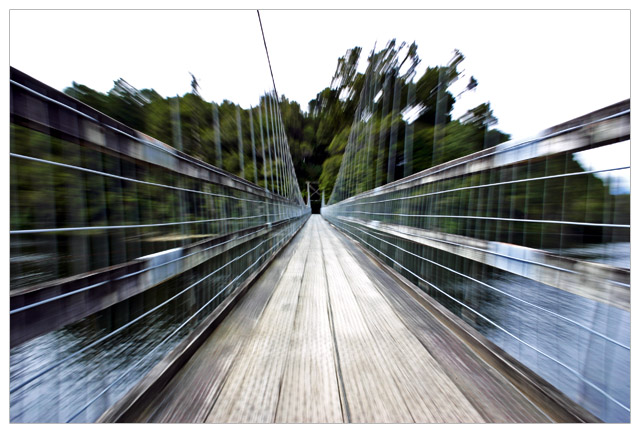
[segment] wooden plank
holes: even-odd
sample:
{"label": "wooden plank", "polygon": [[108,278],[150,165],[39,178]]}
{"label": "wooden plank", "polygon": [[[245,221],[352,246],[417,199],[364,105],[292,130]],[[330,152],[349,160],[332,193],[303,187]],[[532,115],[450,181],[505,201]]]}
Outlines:
{"label": "wooden plank", "polygon": [[366,314],[378,314],[374,312],[363,312],[359,307],[340,262],[345,252],[335,251],[335,245],[326,238],[330,234],[326,223],[322,221],[320,232],[320,237],[325,263],[331,313],[341,373],[344,384],[345,404],[349,422],[361,423],[365,422],[384,423],[413,422],[414,420],[402,397],[397,385],[389,373],[393,367],[389,362],[387,354],[379,348],[376,342],[379,336],[371,332],[367,325]]}
{"label": "wooden plank", "polygon": [[302,239],[298,249],[288,264],[287,268],[259,320],[238,356],[206,421],[212,423],[257,423],[274,422],[278,403],[280,387],[287,357],[301,283],[308,255],[310,230],[308,224],[300,234]]}
{"label": "wooden plank", "polygon": [[[378,267],[361,251],[352,245],[346,245],[354,259],[359,261],[368,274],[388,290],[382,291],[398,314],[447,374],[457,385],[487,422],[548,422],[549,418],[519,392],[503,377],[487,365],[477,356],[447,328],[420,305],[385,272]],[[344,243],[351,243],[345,239]]]}
{"label": "wooden plank", "polygon": [[284,375],[280,392],[280,397],[275,421],[285,423],[334,423],[343,422],[341,403],[331,325],[329,319],[327,287],[323,260],[319,242],[318,227],[320,221],[314,217],[310,222],[309,253],[302,282]]}
{"label": "wooden plank", "polygon": [[[412,289],[410,284],[387,266],[370,258],[370,254],[360,248],[340,232],[339,237],[345,246],[370,276],[380,282],[379,286],[387,288],[382,292],[398,312],[399,316],[438,362],[483,417],[489,422],[599,422],[596,418],[562,396],[540,378],[482,337],[472,328],[417,289]],[[465,335],[472,336],[480,345],[471,344],[469,338],[460,338]],[[523,382],[534,383],[537,391]],[[547,398],[541,395],[547,393]]]}
{"label": "wooden plank", "polygon": [[[338,263],[343,269],[350,288],[358,305],[362,312],[366,324],[375,337],[368,352],[376,350],[383,355],[387,368],[387,375],[391,377],[397,386],[397,392],[404,402],[415,422],[483,422],[482,418],[471,404],[400,318],[379,290],[386,290],[377,286],[362,269],[360,263],[356,262],[325,222],[325,233],[322,237],[327,240],[339,257]],[[376,399],[377,395],[370,395],[371,399]]]}
{"label": "wooden plank", "polygon": [[181,370],[138,418],[135,422],[204,422],[216,399],[239,351],[245,343],[260,317],[278,282],[284,273],[289,262],[301,244],[300,232],[274,261],[237,305]]}
{"label": "wooden plank", "polygon": [[442,369],[458,386],[461,391],[487,422],[546,422],[550,420],[524,397],[508,382],[485,364],[465,345],[461,342],[441,323],[432,316],[392,279],[341,233],[339,239],[354,258],[376,282],[376,286],[386,288],[380,291],[398,313],[398,317],[403,321]]}

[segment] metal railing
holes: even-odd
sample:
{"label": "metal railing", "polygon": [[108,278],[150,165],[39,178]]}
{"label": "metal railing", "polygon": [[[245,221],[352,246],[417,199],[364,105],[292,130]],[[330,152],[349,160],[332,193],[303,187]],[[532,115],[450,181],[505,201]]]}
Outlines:
{"label": "metal railing", "polygon": [[271,101],[259,131],[275,161],[257,158],[254,147],[254,178],[257,174],[257,160],[262,163],[265,183],[263,187],[191,157],[126,126],[12,68],[11,73],[11,282],[10,303],[11,339],[10,397],[12,422],[91,422],[106,410],[219,306],[230,294],[257,275],[304,224],[311,210],[303,203],[292,166],[277,102]]}
{"label": "metal railing", "polygon": [[629,101],[624,101],[553,128],[530,140],[510,141],[434,167],[362,193],[348,185],[358,185],[358,179],[349,179],[349,173],[362,173],[347,156],[358,154],[358,142],[348,142],[343,167],[334,188],[345,199],[321,208],[322,215],[350,237],[557,388],[604,421],[629,421],[630,317],[630,286],[629,255],[630,229],[628,180],[630,165],[610,165],[605,168],[583,168],[584,155],[594,149],[630,140]]}

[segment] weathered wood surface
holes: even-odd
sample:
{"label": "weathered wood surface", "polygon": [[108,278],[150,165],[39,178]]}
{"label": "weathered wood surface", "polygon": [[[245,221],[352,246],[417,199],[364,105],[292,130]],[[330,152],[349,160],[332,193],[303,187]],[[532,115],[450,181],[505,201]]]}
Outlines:
{"label": "weathered wood surface", "polygon": [[319,216],[314,215],[293,241],[274,262],[185,366],[138,418],[138,422],[377,422],[405,423],[409,422],[454,423],[491,422],[549,422],[550,418],[434,317],[369,258]]}

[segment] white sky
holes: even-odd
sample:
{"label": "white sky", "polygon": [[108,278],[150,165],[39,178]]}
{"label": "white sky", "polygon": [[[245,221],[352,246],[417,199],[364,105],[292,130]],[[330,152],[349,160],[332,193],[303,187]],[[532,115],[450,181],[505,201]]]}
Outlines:
{"label": "white sky", "polygon": [[[472,75],[480,82],[477,90],[464,95],[456,105],[455,117],[483,102],[490,101],[501,129],[516,138],[530,136],[542,129],[630,97],[630,12],[622,10],[543,11],[485,10],[443,10],[341,11],[267,10],[261,13],[278,92],[299,102],[304,110],[317,92],[329,85],[339,57],[356,44],[362,47],[364,55],[370,52],[375,42],[381,47],[394,36],[398,41],[417,42],[422,68],[447,63],[454,48],[459,48],[466,57],[463,67],[467,74],[461,85]],[[154,88],[165,97],[190,91],[190,71],[198,78],[204,99],[219,101],[226,98],[245,106],[257,103],[259,95],[271,84],[256,10],[163,11],[13,10],[10,15],[10,64],[60,90],[75,81],[106,93],[120,76],[138,88]],[[363,58],[360,70],[367,65]]]}

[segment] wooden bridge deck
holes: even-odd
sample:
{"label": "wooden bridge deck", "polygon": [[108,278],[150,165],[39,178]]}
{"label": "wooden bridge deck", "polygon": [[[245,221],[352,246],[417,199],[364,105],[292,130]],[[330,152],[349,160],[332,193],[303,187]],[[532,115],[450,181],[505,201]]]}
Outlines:
{"label": "wooden bridge deck", "polygon": [[459,339],[356,246],[319,216],[314,215],[173,379],[132,422],[319,422],[394,423],[417,422],[435,423],[452,422],[550,422],[550,417]]}

